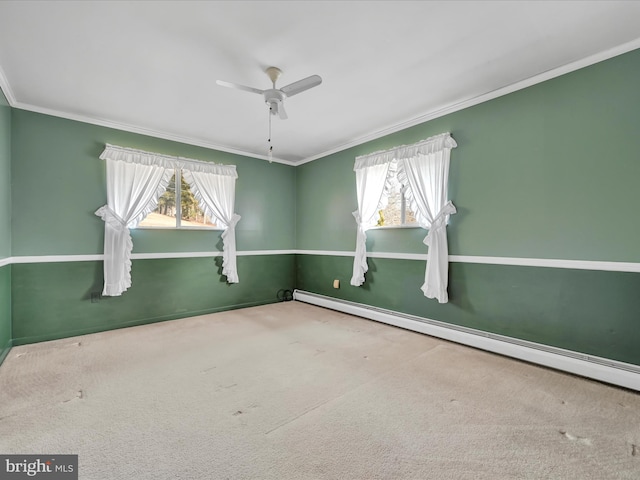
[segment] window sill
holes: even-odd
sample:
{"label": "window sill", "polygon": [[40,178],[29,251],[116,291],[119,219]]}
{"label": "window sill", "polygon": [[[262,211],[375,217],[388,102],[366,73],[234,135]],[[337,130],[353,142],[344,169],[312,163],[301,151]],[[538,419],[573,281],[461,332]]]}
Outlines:
{"label": "window sill", "polygon": [[380,226],[375,226],[370,228],[369,230],[381,230],[402,229],[409,229],[422,228],[417,224],[413,224],[411,225],[402,225]]}
{"label": "window sill", "polygon": [[184,230],[207,231],[224,231],[224,228],[216,227],[215,228],[209,227],[199,227],[187,226],[175,227],[153,226],[138,226],[131,230]]}

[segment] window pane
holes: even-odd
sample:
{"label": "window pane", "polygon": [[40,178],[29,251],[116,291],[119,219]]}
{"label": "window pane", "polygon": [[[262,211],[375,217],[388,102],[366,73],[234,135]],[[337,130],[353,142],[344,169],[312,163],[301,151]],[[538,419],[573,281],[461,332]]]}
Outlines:
{"label": "window pane", "polygon": [[212,219],[205,215],[203,211],[200,207],[190,188],[189,184],[182,177],[181,182],[181,227],[205,227],[214,228],[216,226]]}
{"label": "window pane", "polygon": [[[390,180],[392,186],[388,200],[388,204],[386,208],[379,212],[379,216],[377,226],[392,226],[411,225],[416,224],[415,213],[411,211],[404,197],[404,192],[396,176],[393,176]],[[402,213],[404,208],[404,220]]]}
{"label": "window pane", "polygon": [[404,223],[405,225],[409,225],[416,224],[416,222],[415,213],[411,210],[409,205],[405,198],[405,218]]}
{"label": "window pane", "polygon": [[175,174],[174,174],[171,179],[165,192],[159,199],[157,208],[146,217],[139,225],[143,227],[176,227]]}
{"label": "window pane", "polygon": [[386,208],[378,213],[380,214],[377,226],[396,226],[402,224],[401,214],[402,210],[402,197],[401,186],[396,177],[395,176],[390,179],[392,186],[388,199],[388,204]]}

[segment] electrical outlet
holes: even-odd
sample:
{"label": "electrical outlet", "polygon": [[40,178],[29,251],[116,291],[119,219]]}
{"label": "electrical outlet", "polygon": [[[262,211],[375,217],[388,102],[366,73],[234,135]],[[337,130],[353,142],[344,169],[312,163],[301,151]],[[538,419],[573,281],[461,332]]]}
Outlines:
{"label": "electrical outlet", "polygon": [[340,281],[337,279],[336,278],[333,282],[333,288],[338,289],[340,288]]}

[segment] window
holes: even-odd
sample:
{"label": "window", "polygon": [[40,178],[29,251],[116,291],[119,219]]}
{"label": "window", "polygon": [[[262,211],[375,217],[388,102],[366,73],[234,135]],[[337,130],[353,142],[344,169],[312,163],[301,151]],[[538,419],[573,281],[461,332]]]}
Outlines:
{"label": "window", "polygon": [[418,227],[414,213],[410,209],[405,194],[405,190],[401,185],[395,173],[390,171],[391,190],[388,199],[388,204],[386,208],[378,211],[376,227],[409,227],[413,226]]}
{"label": "window", "polygon": [[[223,264],[222,275],[227,277],[227,283],[239,283],[236,256],[235,228],[241,217],[234,212],[236,173],[236,167],[171,156],[107,144],[99,158],[106,161],[106,182],[107,202],[94,213],[105,222],[104,253],[104,283],[103,296],[119,296],[131,286],[131,256],[133,245],[129,230],[138,226],[141,220],[150,216],[151,228],[187,228],[212,229],[225,230],[221,236]],[[204,215],[196,201],[196,196],[204,207],[216,220],[218,227]],[[164,186],[168,186],[162,198],[158,198]]]}
{"label": "window", "polygon": [[[450,215],[456,213],[456,208],[447,197],[447,187],[450,157],[450,150],[458,145],[448,132],[416,143],[357,157],[354,165],[358,209],[352,213],[357,223],[356,244],[351,285],[360,287],[365,281],[365,275],[368,271],[366,243],[368,229],[377,227],[383,228],[391,223],[399,223],[396,228],[415,222],[415,217],[420,218],[420,225],[429,231],[423,242],[428,248],[425,281],[421,288],[427,298],[436,298],[441,303],[448,303],[448,268],[447,223]],[[379,211],[380,200],[384,194],[392,198],[385,210]],[[406,197],[410,198],[416,210],[414,215],[406,208]],[[402,179],[402,188],[398,179]]]}
{"label": "window", "polygon": [[[203,228],[208,229],[223,229],[216,225],[212,219],[207,216],[200,207],[197,200],[193,194],[189,185],[184,179],[180,169],[176,169],[174,174],[171,179],[165,192],[158,200],[158,207],[148,215],[139,225],[139,227],[160,228],[170,228],[193,229]],[[176,202],[177,197],[180,201]]]}

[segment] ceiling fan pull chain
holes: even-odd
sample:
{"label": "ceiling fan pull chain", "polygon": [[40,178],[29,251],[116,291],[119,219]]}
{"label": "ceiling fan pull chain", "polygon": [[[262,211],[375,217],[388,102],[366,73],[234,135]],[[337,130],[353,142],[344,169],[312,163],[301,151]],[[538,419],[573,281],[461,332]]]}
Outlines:
{"label": "ceiling fan pull chain", "polygon": [[271,144],[271,122],[272,112],[272,108],[270,105],[268,113],[269,121],[268,120],[269,125],[269,129],[268,144],[269,144],[268,155],[269,163],[272,163],[272,153],[273,147]]}

